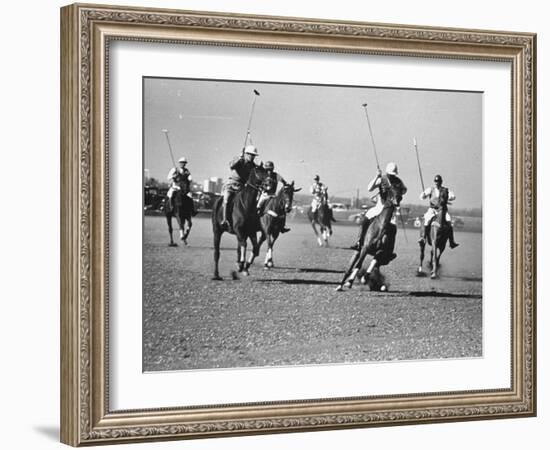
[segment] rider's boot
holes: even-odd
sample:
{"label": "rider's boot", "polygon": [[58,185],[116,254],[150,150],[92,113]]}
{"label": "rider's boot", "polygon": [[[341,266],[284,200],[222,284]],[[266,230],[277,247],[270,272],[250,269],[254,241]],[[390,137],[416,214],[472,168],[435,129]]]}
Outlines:
{"label": "rider's boot", "polygon": [[358,251],[362,248],[365,235],[369,225],[370,225],[370,220],[366,216],[362,222],[361,222],[356,243],[350,247],[350,249]]}
{"label": "rider's boot", "polygon": [[453,249],[459,246],[459,244],[455,242],[454,235],[454,230],[452,226],[450,229],[449,242],[450,248]]}
{"label": "rider's boot", "polygon": [[284,216],[283,221],[281,232],[283,234],[291,230],[291,229],[286,227],[286,216],[285,218]]}

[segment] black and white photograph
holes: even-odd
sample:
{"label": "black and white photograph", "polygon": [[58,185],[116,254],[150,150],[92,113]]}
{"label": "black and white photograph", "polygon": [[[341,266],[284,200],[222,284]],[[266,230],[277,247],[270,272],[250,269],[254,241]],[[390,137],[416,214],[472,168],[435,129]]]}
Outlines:
{"label": "black and white photograph", "polygon": [[143,371],[243,368],[469,358],[483,357],[482,174],[482,132],[483,92],[406,89],[377,86],[347,86],[143,77]]}

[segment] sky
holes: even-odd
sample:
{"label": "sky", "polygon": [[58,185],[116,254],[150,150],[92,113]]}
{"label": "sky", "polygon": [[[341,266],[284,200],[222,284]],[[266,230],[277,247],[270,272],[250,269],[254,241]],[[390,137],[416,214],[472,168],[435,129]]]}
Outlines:
{"label": "sky", "polygon": [[377,166],[364,108],[361,104],[366,103],[376,149],[382,170],[390,160],[398,165],[400,176],[409,190],[402,202],[420,204],[419,194],[422,190],[413,139],[417,140],[421,169],[426,187],[431,184],[436,173],[443,177],[443,184],[453,190],[456,196],[455,206],[459,208],[476,208],[482,205],[482,111],[483,93],[476,92],[434,91],[382,88],[201,80],[144,78],[143,135],[144,166],[148,176],[164,180],[173,165],[163,129],[168,129],[175,159],[185,155],[194,180],[198,182],[211,177],[227,178],[229,174],[229,161],[241,153],[245,137],[255,89],[261,93],[256,100],[251,129],[252,139],[260,154],[256,161],[274,161],[276,170],[288,181],[294,180],[297,186],[307,189],[316,173],[328,187],[330,195],[352,198],[359,188],[361,196],[366,195],[367,184],[375,176]]}

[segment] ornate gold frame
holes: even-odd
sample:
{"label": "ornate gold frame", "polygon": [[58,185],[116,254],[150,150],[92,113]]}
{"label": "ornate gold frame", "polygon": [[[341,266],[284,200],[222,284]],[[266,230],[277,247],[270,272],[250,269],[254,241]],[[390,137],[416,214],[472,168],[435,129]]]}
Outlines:
{"label": "ornate gold frame", "polygon": [[[536,38],[534,34],[303,19],[75,4],[61,9],[61,370],[61,441],[73,446],[134,441],[206,437],[449,421],[531,416],[536,412],[535,302],[536,296],[536,191],[535,128]],[[230,406],[113,412],[109,410],[107,360],[108,352],[107,251],[107,154],[106,65],[110,41],[116,39],[145,41],[203,43],[214,45],[429,57],[508,61],[512,66],[512,244],[512,386],[508,389],[379,397],[247,404]]]}

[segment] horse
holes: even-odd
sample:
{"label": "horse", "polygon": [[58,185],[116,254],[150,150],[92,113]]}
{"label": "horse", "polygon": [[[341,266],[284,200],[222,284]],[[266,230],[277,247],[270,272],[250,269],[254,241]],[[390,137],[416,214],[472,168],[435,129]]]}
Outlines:
{"label": "horse", "polygon": [[[327,192],[325,188],[324,194],[321,200],[321,204],[314,213],[312,207],[308,208],[307,214],[318,242],[318,246],[328,246],[328,239],[332,234],[331,222],[335,221],[333,215],[332,210],[328,204]],[[316,225],[320,228],[318,233]]]}
{"label": "horse", "polygon": [[265,203],[260,221],[262,234],[259,243],[259,247],[266,239],[268,247],[264,263],[264,269],[270,269],[274,266],[273,261],[273,246],[285,224],[286,215],[292,211],[293,196],[295,192],[299,192],[302,188],[294,189],[294,180],[290,184],[286,184],[275,196],[271,198]]}
{"label": "horse", "polygon": [[451,230],[451,225],[446,219],[448,208],[448,190],[445,188],[440,190],[439,203],[439,209],[437,214],[432,220],[430,226],[430,232],[423,241],[420,241],[420,265],[417,274],[422,276],[424,273],[422,269],[425,254],[426,238],[431,247],[430,256],[431,276],[432,280],[438,278],[438,272],[440,264],[440,259],[443,252],[449,239]]}
{"label": "horse", "polygon": [[[169,247],[177,247],[177,243],[174,241],[173,236],[172,217],[175,217],[178,223],[180,231],[180,239],[185,243],[183,244],[188,245],[187,239],[192,227],[192,216],[196,216],[196,213],[193,201],[188,195],[181,190],[175,190],[172,194],[171,202],[167,195],[164,200],[164,210],[167,223],[170,240]],[[186,223],[188,227],[184,227]]]}
{"label": "horse", "polygon": [[336,291],[343,291],[344,287],[351,288],[356,277],[360,270],[367,255],[374,257],[365,273],[361,278],[362,284],[369,284],[371,289],[385,291],[388,287],[384,283],[383,278],[380,274],[379,267],[386,265],[395,258],[394,250],[397,227],[392,222],[392,218],[397,207],[399,207],[402,195],[394,187],[390,185],[386,192],[383,208],[379,215],[372,220],[366,233],[364,243],[360,250],[356,250],[344,275]]}
{"label": "horse", "polygon": [[[257,210],[257,202],[260,186],[266,175],[266,171],[260,166],[256,166],[250,173],[249,177],[242,189],[233,195],[232,204],[227,205],[228,209],[227,214],[231,219],[231,226],[229,230],[222,225],[223,220],[222,205],[223,199],[219,198],[215,201],[212,212],[212,221],[214,241],[214,271],[213,280],[222,280],[219,274],[220,240],[224,232],[236,235],[238,244],[237,249],[237,261],[238,271],[246,275],[250,275],[248,270],[255,258],[259,255],[260,245],[257,238],[257,233],[261,231],[260,220]],[[253,247],[251,256],[246,262],[246,250],[248,238],[251,242]]]}

